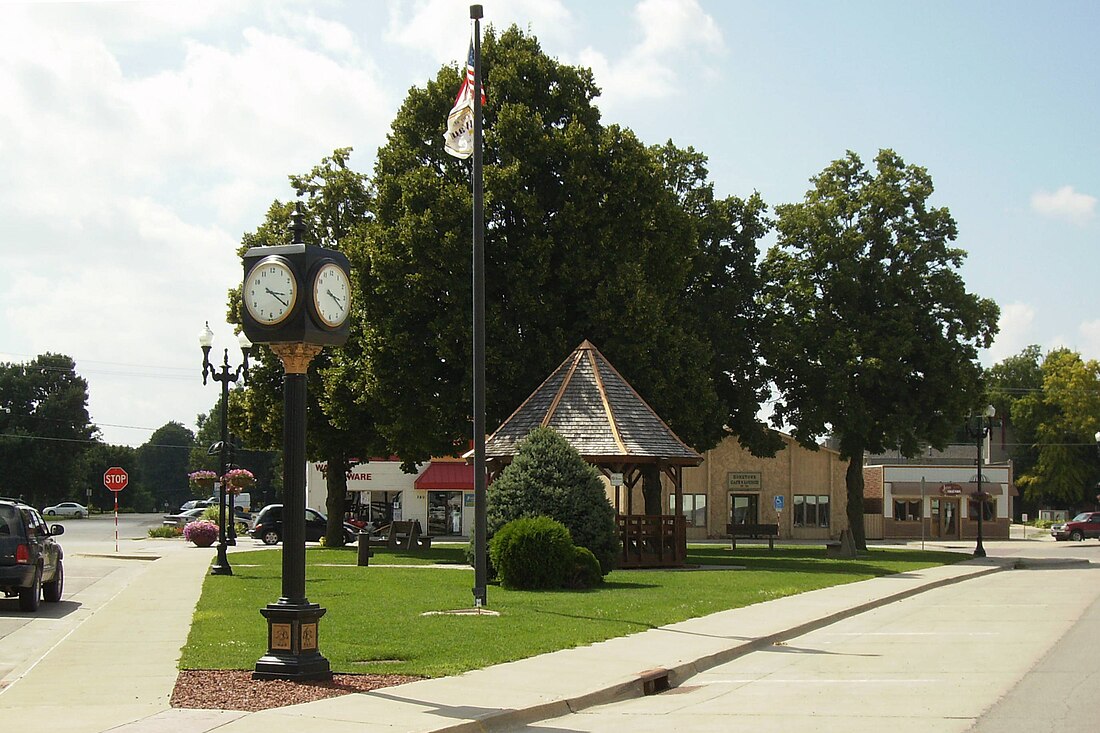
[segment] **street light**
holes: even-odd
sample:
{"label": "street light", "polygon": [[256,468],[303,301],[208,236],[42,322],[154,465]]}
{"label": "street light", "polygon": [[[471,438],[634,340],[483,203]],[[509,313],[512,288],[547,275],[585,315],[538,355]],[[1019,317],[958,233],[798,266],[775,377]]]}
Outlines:
{"label": "street light", "polygon": [[227,471],[228,433],[227,426],[227,408],[230,383],[234,383],[239,379],[246,385],[248,377],[248,355],[252,344],[243,332],[239,335],[238,340],[243,356],[242,364],[231,370],[228,360],[228,349],[224,349],[223,364],[219,369],[208,361],[213,342],[213,334],[207,321],[199,336],[199,343],[203,353],[203,385],[207,384],[208,377],[222,384],[220,409],[221,429],[221,441],[210,448],[212,452],[216,451],[219,455],[219,473],[221,477],[219,496],[219,540],[217,561],[211,568],[211,575],[233,575],[226,554],[227,541],[226,526],[226,487],[224,478]]}
{"label": "street light", "polygon": [[983,545],[983,522],[985,507],[985,499],[982,487],[982,451],[984,440],[992,431],[992,421],[995,414],[995,408],[989,404],[985,409],[983,415],[976,416],[976,427],[971,424],[972,420],[968,419],[966,427],[969,436],[976,439],[977,451],[977,489],[976,498],[978,502],[977,544],[973,556],[978,557],[986,557],[986,552]]}

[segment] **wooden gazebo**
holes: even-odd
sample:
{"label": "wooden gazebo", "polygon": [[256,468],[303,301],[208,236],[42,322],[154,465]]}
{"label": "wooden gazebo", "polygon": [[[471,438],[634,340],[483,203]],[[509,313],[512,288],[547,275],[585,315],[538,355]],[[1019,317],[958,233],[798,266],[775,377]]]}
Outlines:
{"label": "wooden gazebo", "polygon": [[[619,486],[615,484],[615,506],[622,545],[619,567],[680,567],[686,562],[686,521],[682,511],[682,467],[700,465],[702,457],[677,437],[592,343],[585,339],[486,441],[486,461],[490,482],[512,460],[518,445],[534,427],[549,426],[559,433],[589,462],[610,479],[620,473],[628,494],[625,513],[620,506]],[[642,467],[652,463],[671,480],[675,493],[674,515],[633,515],[632,494],[642,477]]]}

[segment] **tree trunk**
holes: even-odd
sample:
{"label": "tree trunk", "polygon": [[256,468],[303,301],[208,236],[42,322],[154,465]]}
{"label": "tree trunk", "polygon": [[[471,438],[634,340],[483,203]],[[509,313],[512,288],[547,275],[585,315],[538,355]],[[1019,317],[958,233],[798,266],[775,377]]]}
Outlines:
{"label": "tree trunk", "polygon": [[863,551],[867,549],[863,518],[863,498],[864,494],[863,463],[863,449],[852,451],[846,474],[847,500],[847,515],[851,533],[857,549]]}
{"label": "tree trunk", "polygon": [[645,514],[649,516],[658,516],[662,514],[661,489],[660,472],[655,464],[648,464],[641,467],[642,477],[642,484]]}
{"label": "tree trunk", "polygon": [[335,452],[327,460],[326,484],[327,488],[326,502],[327,524],[326,528],[325,545],[329,547],[342,547],[345,543],[345,539],[343,527],[347,489],[347,471],[349,467],[347,457],[341,452]]}

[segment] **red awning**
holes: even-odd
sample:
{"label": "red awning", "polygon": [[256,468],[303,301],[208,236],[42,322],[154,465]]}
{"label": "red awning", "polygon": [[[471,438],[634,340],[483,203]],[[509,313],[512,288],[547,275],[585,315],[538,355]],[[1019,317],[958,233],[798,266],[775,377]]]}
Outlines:
{"label": "red awning", "polygon": [[474,490],[474,466],[461,462],[433,462],[415,479],[414,486],[416,490]]}

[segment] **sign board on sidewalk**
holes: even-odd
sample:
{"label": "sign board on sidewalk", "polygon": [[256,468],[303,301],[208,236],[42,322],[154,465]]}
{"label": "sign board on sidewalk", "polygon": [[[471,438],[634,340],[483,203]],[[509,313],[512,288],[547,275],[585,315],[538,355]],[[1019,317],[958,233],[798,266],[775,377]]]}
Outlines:
{"label": "sign board on sidewalk", "polygon": [[128,474],[122,467],[111,467],[104,473],[104,486],[108,489],[114,492],[118,492],[124,489],[128,483]]}
{"label": "sign board on sidewalk", "polygon": [[784,508],[784,496],[780,495],[776,495],[774,498],[774,507],[776,511],[782,511]]}

